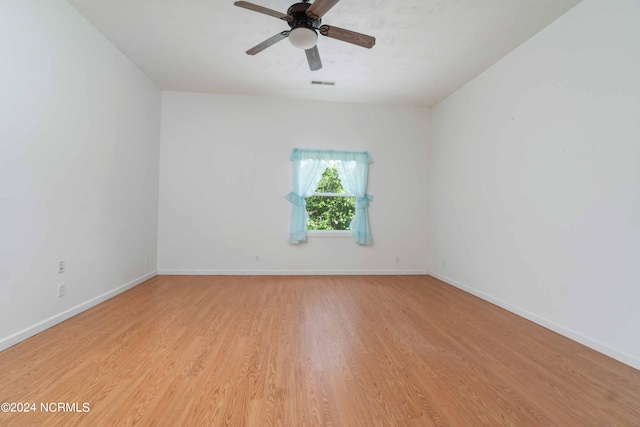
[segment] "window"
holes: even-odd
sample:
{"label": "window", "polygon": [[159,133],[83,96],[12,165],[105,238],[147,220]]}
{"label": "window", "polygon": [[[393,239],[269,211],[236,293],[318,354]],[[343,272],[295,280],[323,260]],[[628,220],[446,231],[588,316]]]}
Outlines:
{"label": "window", "polygon": [[344,188],[339,176],[336,164],[332,161],[328,165],[321,178],[315,191],[311,196],[306,198],[306,209],[309,216],[307,223],[307,230],[350,230],[350,224],[353,219],[355,212],[355,196],[348,194]]}
{"label": "window", "polygon": [[[358,244],[367,245],[372,243],[368,219],[368,207],[373,197],[366,193],[368,173],[368,166],[371,161],[367,152],[350,152],[327,150],[316,150],[294,149],[290,158],[293,163],[293,190],[286,197],[291,203],[291,213],[289,241],[295,245],[306,241],[308,229],[323,230],[349,230]],[[354,212],[347,217],[347,213],[341,218],[342,208],[346,213],[351,202]]]}

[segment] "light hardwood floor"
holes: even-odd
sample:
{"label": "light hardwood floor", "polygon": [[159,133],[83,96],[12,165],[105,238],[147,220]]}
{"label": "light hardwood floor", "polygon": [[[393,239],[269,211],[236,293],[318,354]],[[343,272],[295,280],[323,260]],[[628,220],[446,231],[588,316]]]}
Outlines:
{"label": "light hardwood floor", "polygon": [[0,425],[139,425],[354,426],[504,425],[527,426],[640,426],[640,372],[428,276],[252,276],[234,277],[200,276],[160,276],[0,353],[0,402],[46,403],[50,402],[89,403],[89,412],[41,412],[39,405],[34,413],[0,413]]}

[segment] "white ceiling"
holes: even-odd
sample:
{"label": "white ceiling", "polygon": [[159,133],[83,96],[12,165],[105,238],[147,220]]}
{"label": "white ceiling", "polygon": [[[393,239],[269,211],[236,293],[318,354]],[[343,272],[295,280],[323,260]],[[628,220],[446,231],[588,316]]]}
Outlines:
{"label": "white ceiling", "polygon": [[[233,6],[233,0],[67,0],[164,90],[286,97],[368,103],[432,106],[476,76],[582,0],[342,0],[324,16],[323,23],[375,36],[377,43],[371,50],[321,36],[317,42],[324,68],[313,73],[309,70],[304,52],[295,48],[285,39],[255,56],[246,55],[245,50],[290,27],[282,20]],[[292,0],[254,0],[250,2],[283,12],[292,4]],[[314,86],[309,83],[313,80],[336,81],[336,86]]]}

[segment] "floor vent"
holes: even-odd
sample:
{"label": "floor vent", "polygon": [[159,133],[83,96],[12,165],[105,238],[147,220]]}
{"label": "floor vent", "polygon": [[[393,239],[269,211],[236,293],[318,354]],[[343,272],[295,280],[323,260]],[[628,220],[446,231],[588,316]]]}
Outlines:
{"label": "floor vent", "polygon": [[311,81],[311,84],[314,85],[321,85],[334,86],[335,84],[335,82],[325,81]]}

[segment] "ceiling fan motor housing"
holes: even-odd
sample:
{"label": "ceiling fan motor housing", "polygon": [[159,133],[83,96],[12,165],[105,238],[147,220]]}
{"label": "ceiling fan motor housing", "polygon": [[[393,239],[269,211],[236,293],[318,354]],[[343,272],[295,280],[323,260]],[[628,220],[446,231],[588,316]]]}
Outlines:
{"label": "ceiling fan motor housing", "polygon": [[321,25],[321,19],[313,20],[306,15],[306,11],[311,5],[305,2],[306,3],[295,3],[288,9],[287,14],[294,18],[290,21],[288,23],[291,28],[305,27],[313,30],[317,30]]}

